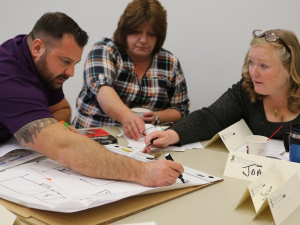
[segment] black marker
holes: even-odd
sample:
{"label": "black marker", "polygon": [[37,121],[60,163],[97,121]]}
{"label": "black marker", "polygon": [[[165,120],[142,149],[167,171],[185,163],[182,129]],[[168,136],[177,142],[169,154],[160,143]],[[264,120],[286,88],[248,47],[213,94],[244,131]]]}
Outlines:
{"label": "black marker", "polygon": [[[169,160],[174,161],[170,154],[171,153],[166,153],[165,156],[166,159]],[[183,177],[181,173],[178,178],[184,183],[185,183],[185,179],[184,181]]]}

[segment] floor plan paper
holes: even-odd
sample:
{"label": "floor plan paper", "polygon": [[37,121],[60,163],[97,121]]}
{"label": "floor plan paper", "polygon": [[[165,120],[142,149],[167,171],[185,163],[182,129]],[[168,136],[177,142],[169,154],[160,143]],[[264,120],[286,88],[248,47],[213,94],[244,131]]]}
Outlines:
{"label": "floor plan paper", "polygon": [[26,146],[21,144],[15,137],[14,137],[0,145],[0,171],[19,165],[25,162],[27,162],[33,159],[43,156],[43,155]]}
{"label": "floor plan paper", "polygon": [[21,149],[26,150],[30,150],[35,151],[29,147],[26,146],[21,144],[15,137],[12,137],[11,139],[1,144],[0,145],[0,157],[1,157],[9,152],[13,151],[14,150]]}
{"label": "floor plan paper", "polygon": [[21,164],[29,161],[33,159],[35,159],[39,157],[42,157],[43,155],[35,151],[28,150],[24,150],[18,149],[20,150],[14,150],[1,157],[0,158],[0,172],[4,170]]}
{"label": "floor plan paper", "polygon": [[178,178],[176,183],[170,186],[155,188],[145,187],[136,183],[101,179],[92,178],[81,175],[61,165],[55,161],[48,159],[43,161],[27,164],[12,168],[0,173],[0,197],[9,201],[14,202],[27,207],[51,211],[69,213],[79,211],[114,202],[125,198],[143,193],[164,191],[194,186],[202,185],[221,180],[220,178],[205,174],[199,171],[186,167],[183,176],[187,183],[182,183]]}

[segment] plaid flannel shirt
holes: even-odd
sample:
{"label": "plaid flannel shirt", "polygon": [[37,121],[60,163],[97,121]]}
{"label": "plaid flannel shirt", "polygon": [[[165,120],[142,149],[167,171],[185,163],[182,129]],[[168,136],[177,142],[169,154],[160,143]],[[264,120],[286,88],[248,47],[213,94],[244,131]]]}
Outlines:
{"label": "plaid flannel shirt", "polygon": [[110,86],[114,89],[121,99],[129,108],[138,107],[147,108],[156,111],[171,108],[178,110],[183,116],[189,113],[189,100],[185,78],[178,59],[171,53],[164,49],[154,56],[151,64],[140,82],[138,80],[134,66],[126,52],[127,51],[119,51],[112,39],[104,38],[99,42],[95,43],[86,60],[84,71],[84,82],[83,87],[77,99],[76,104],[77,113],[73,121],[74,127],[79,128],[105,126],[116,126],[121,124],[106,115],[101,108],[97,101],[97,94],[100,87],[105,85]]}

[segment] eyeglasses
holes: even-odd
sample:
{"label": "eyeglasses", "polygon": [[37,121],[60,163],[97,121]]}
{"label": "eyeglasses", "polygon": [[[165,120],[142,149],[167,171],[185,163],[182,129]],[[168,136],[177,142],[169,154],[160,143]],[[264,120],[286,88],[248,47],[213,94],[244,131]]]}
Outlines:
{"label": "eyeglasses", "polygon": [[158,125],[153,125],[153,126],[146,129],[142,132],[143,137],[144,136],[148,135],[146,133],[147,130],[154,129],[155,128],[156,130],[157,126],[164,127],[168,127],[164,129],[164,130],[169,128],[173,126],[174,124],[174,122],[165,122],[167,123],[163,123]]}
{"label": "eyeglasses", "polygon": [[268,33],[264,32],[261,30],[254,30],[253,33],[253,37],[256,38],[260,38],[265,37],[265,40],[269,42],[274,42],[278,40],[282,41],[281,42],[289,53],[291,53],[291,50],[290,49],[280,37],[274,33]]}

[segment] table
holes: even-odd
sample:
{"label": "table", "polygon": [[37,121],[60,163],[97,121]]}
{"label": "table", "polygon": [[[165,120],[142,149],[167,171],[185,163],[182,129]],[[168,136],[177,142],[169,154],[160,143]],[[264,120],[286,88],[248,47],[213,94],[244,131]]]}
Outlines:
{"label": "table", "polygon": [[[240,199],[250,182],[233,178],[223,176],[224,171],[228,154],[226,148],[220,139],[214,143],[203,149],[186,150],[185,152],[172,152],[172,156],[175,161],[192,168],[220,177],[224,178],[224,181],[205,188],[151,208],[112,223],[114,225],[136,223],[154,221],[159,225],[194,225],[203,224],[208,225],[231,224],[229,225],[241,224],[245,225],[252,224],[272,224],[273,220],[270,210],[267,209],[255,219],[255,211],[250,198],[243,204],[235,210]],[[295,224],[299,224],[300,218],[300,207],[282,224],[286,225]],[[103,128],[115,136],[120,133],[118,127]],[[119,138],[119,145],[128,146],[124,138]]]}
{"label": "table", "polygon": [[[159,225],[197,225],[201,224],[210,225],[228,224],[232,225],[265,224],[272,225],[273,219],[269,207],[253,221],[255,214],[255,210],[250,198],[235,210],[238,203],[250,182],[234,178],[224,177],[223,175],[227,160],[228,152],[220,138],[214,143],[203,149],[186,150],[185,152],[171,152],[172,156],[175,161],[192,168],[220,177],[224,178],[224,181],[170,201],[112,223],[114,225],[136,223],[154,221]],[[282,224],[300,224],[300,207]],[[119,144],[127,144],[120,140]],[[108,132],[114,132],[109,129]]]}

